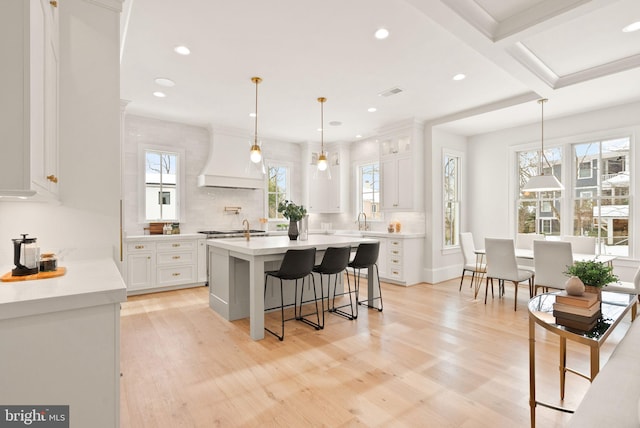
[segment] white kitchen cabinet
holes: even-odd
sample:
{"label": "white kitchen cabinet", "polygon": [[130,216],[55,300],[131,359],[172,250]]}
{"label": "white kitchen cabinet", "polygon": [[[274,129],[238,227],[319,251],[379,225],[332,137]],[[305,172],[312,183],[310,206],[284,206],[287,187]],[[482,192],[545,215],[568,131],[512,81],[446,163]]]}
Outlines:
{"label": "white kitchen cabinet", "polygon": [[406,155],[399,157],[384,158],[381,162],[381,180],[382,184],[381,207],[383,211],[398,211],[396,210],[410,211],[414,209],[413,198],[413,161],[411,157]]}
{"label": "white kitchen cabinet", "polygon": [[3,75],[2,88],[3,96],[0,101],[1,116],[0,137],[3,141],[11,141],[0,161],[0,194],[31,195],[35,193],[42,199],[56,199],[58,195],[58,20],[57,2],[46,0],[27,0],[7,3],[0,20],[1,36],[8,48],[3,50],[3,68],[7,69]]}
{"label": "white kitchen cabinet", "polygon": [[200,286],[206,284],[206,240],[201,238],[200,234],[192,235],[158,235],[140,236],[133,238],[127,238],[126,255],[127,264],[126,268],[127,288],[128,295],[182,288]]}
{"label": "white kitchen cabinet", "polygon": [[154,287],[155,281],[155,243],[145,242],[132,242],[127,245],[127,285],[128,291],[140,290]]}
{"label": "white kitchen cabinet", "polygon": [[[349,156],[348,151],[345,147],[338,145],[325,145],[325,149],[328,153],[328,157],[331,173],[331,179],[327,179],[322,173],[317,172],[317,167],[313,162],[313,151],[310,147],[304,154],[304,160],[307,167],[307,209],[309,213],[340,213],[348,210],[348,199],[349,191],[348,186],[349,176],[348,172]],[[320,147],[317,147],[316,153],[320,151]]]}
{"label": "white kitchen cabinet", "polygon": [[201,283],[205,283],[208,281],[207,274],[207,250],[206,239],[197,239],[197,250],[198,254],[197,269],[197,282]]}
{"label": "white kitchen cabinet", "polygon": [[380,250],[378,260],[378,266],[380,277],[384,281],[395,283],[401,285],[413,285],[422,281],[422,271],[424,248],[424,240],[422,235],[388,234],[393,236],[383,236],[379,233],[365,233],[364,236],[370,238],[379,240],[380,244]]}

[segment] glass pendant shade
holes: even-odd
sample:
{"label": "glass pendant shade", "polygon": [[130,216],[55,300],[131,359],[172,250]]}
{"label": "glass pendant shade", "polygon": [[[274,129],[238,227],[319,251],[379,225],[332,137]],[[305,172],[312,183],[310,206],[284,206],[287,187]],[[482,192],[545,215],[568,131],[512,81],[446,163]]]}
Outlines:
{"label": "glass pendant shade", "polygon": [[327,157],[325,153],[321,153],[318,158],[317,166],[318,170],[323,171],[325,171],[328,167],[328,162]]}
{"label": "glass pendant shade", "polygon": [[261,150],[259,145],[255,144],[254,143],[251,147],[250,152],[250,158],[253,163],[259,163],[262,159],[262,155]]}
{"label": "glass pendant shade", "polygon": [[330,167],[328,159],[328,155],[324,148],[324,119],[323,106],[326,101],[326,97],[320,97],[316,99],[321,104],[321,123],[320,127],[321,135],[321,150],[318,156],[316,165],[316,169],[314,173],[314,178],[321,178],[331,180],[331,174]]}

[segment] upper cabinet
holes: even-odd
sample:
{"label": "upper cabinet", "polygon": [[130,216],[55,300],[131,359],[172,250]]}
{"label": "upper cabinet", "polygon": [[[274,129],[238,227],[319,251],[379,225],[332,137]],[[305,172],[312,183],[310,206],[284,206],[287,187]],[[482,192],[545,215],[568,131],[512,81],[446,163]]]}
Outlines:
{"label": "upper cabinet", "polygon": [[326,172],[322,173],[318,171],[315,161],[320,150],[320,147],[315,148],[310,148],[303,153],[304,158],[303,161],[307,166],[307,190],[308,200],[307,207],[309,213],[340,213],[348,210],[347,203],[347,198],[349,193],[348,184],[348,178],[349,152],[342,146],[338,144],[325,145],[325,151],[327,151],[329,164],[330,178],[327,176]]}
{"label": "upper cabinet", "polygon": [[381,209],[385,211],[421,211],[424,206],[424,198],[421,183],[423,175],[421,166],[424,161],[422,143],[423,139],[421,127],[414,125],[406,128],[399,129],[380,137]]}
{"label": "upper cabinet", "polygon": [[0,100],[1,115],[0,138],[3,142],[3,154],[0,158],[0,196],[30,196],[36,194],[47,199],[57,199],[59,182],[58,171],[58,20],[57,2],[48,0],[26,0],[5,3],[0,23],[0,33],[2,37],[4,59],[3,63],[2,96]]}

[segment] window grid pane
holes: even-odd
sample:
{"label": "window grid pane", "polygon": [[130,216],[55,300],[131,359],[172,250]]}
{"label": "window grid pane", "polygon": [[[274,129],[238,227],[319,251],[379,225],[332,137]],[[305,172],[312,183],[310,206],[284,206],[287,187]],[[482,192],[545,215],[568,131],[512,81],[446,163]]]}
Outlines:
{"label": "window grid pane", "polygon": [[368,219],[381,220],[382,214],[380,211],[380,185],[379,162],[362,165],[359,168],[359,175],[360,189],[358,201],[360,212],[365,213]]}
{"label": "window grid pane", "polygon": [[267,198],[268,200],[267,215],[269,219],[284,219],[283,215],[277,211],[278,204],[282,201],[286,200],[289,189],[288,187],[289,177],[289,171],[288,167],[275,165],[273,166],[269,166],[268,171],[268,185]]}
{"label": "window grid pane", "polygon": [[443,198],[444,208],[443,219],[444,223],[443,228],[443,243],[445,247],[454,246],[459,245],[459,241],[460,203],[459,199],[460,187],[460,157],[445,154],[443,161]]}
{"label": "window grid pane", "polygon": [[178,221],[178,200],[179,200],[177,179],[178,175],[178,156],[176,153],[147,150],[145,153],[145,215],[147,221]]}

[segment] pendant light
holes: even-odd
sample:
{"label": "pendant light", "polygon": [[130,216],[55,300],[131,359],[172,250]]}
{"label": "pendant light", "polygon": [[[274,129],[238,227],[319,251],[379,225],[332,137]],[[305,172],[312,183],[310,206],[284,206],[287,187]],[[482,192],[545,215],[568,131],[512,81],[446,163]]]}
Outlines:
{"label": "pendant light", "polygon": [[323,106],[326,101],[326,97],[320,97],[316,99],[320,103],[321,109],[321,125],[320,129],[321,133],[321,150],[318,156],[317,165],[317,171],[323,175],[329,180],[331,176],[328,159],[327,152],[324,151],[324,141],[323,137],[324,131],[324,121]]}
{"label": "pendant light", "polygon": [[[522,189],[522,191],[529,192],[555,191],[559,191],[564,189],[563,185],[561,184],[553,174],[553,169],[546,157],[544,153],[544,105],[549,99],[544,98],[537,101],[541,106],[541,147],[539,165],[539,175],[537,176],[531,177]],[[543,159],[548,164],[551,170],[551,175],[544,175],[543,168]]]}
{"label": "pendant light", "polygon": [[258,134],[257,130],[258,118],[258,85],[263,80],[259,77],[252,77],[251,80],[255,85],[255,115],[254,140],[252,145],[250,149],[250,159],[252,163],[257,164],[262,164],[262,154],[260,146],[258,143]]}

